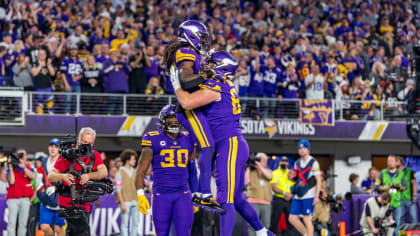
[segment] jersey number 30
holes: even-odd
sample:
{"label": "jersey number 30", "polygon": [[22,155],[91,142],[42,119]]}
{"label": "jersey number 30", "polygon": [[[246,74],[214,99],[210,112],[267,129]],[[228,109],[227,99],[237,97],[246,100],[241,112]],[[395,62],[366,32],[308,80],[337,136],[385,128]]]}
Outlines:
{"label": "jersey number 30", "polygon": [[[164,161],[161,162],[161,166],[164,168],[171,167],[186,167],[188,160],[188,150],[186,149],[162,149],[160,153],[161,156],[164,157]],[[176,155],[177,162],[175,166],[175,153]]]}

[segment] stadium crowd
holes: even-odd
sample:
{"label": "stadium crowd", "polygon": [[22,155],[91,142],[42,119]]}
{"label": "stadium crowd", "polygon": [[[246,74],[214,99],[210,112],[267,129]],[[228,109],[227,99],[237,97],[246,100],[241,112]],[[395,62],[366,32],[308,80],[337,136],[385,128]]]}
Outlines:
{"label": "stadium crowd", "polygon": [[[357,1],[353,0],[341,1],[283,1],[187,1],[138,1],[108,0],[86,1],[14,1],[2,0],[0,4],[1,35],[0,52],[0,86],[19,86],[29,90],[42,92],[123,93],[148,94],[147,102],[158,102],[158,95],[174,93],[162,62],[165,45],[177,40],[176,27],[184,20],[195,19],[205,22],[210,33],[212,49],[231,51],[239,61],[239,68],[235,76],[235,83],[240,97],[278,98],[283,100],[300,98],[315,99],[336,99],[345,119],[379,119],[381,103],[374,101],[386,101],[386,114],[396,114],[406,109],[398,101],[406,101],[408,92],[414,87],[413,72],[413,47],[420,37],[417,1]],[[36,113],[75,113],[76,96],[55,97],[48,95],[35,95]],[[88,113],[94,107],[105,103],[104,114],[121,114],[122,97],[95,98],[84,96],[82,100],[84,113]],[[296,112],[296,102],[283,102],[281,106],[272,101],[263,101],[261,111],[265,117],[275,117]],[[350,104],[349,100],[357,100],[362,102]],[[242,109],[246,109],[246,103],[244,99]],[[254,105],[248,101],[248,108]],[[157,109],[149,112],[157,113]]]}

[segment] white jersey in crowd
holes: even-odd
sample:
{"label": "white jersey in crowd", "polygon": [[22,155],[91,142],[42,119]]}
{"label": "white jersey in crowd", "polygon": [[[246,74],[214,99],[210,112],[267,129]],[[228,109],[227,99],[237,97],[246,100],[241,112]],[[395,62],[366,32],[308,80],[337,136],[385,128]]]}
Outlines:
{"label": "white jersey in crowd", "polygon": [[[312,165],[312,168],[309,173],[308,178],[308,179],[312,177],[312,176],[316,176],[321,174],[320,169],[319,163],[315,160]],[[299,198],[296,194],[294,197],[296,199],[303,199],[314,198],[315,196],[316,190],[316,186],[314,186],[305,193],[304,196],[300,197]],[[309,155],[308,159],[305,161],[303,161],[300,157],[300,165],[299,167],[302,171],[312,158],[313,160],[314,158],[313,157]],[[297,162],[295,162],[294,168],[295,170],[297,166]]]}
{"label": "white jersey in crowd", "polygon": [[307,88],[306,89],[306,99],[310,99],[315,100],[324,99],[324,76],[323,76],[320,74],[318,74],[314,79],[314,75],[313,74],[309,74],[305,79],[305,83],[306,87],[308,86],[308,84],[315,80],[315,81],[310,88]]}

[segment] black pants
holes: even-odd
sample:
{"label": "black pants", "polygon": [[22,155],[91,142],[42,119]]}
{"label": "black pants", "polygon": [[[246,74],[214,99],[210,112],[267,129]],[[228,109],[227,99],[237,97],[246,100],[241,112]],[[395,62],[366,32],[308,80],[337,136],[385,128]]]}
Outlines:
{"label": "black pants", "polygon": [[71,236],[90,236],[90,228],[88,218],[89,220],[89,214],[84,212],[77,218],[66,219],[67,223],[67,226],[66,235]]}
{"label": "black pants", "polygon": [[31,205],[28,220],[27,227],[27,231],[26,235],[29,236],[34,236],[35,234],[37,225],[40,219],[40,203],[36,203]]}
{"label": "black pants", "polygon": [[[291,236],[300,235],[298,231],[295,229],[293,225],[291,225],[288,219],[292,202],[291,200],[289,201],[284,200],[284,199],[279,197],[273,196],[272,204],[271,219],[271,223],[270,230],[277,235]],[[278,223],[283,212],[285,213],[286,223],[286,230],[281,233],[280,232],[278,228]]]}

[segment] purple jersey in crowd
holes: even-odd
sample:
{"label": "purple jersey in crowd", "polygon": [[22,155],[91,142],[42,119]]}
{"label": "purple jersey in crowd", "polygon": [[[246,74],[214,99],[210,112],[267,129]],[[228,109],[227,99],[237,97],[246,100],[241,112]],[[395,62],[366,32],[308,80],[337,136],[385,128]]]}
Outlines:
{"label": "purple jersey in crowd", "polygon": [[208,123],[214,139],[216,143],[223,139],[235,136],[241,135],[240,122],[241,113],[241,109],[238,96],[235,91],[232,81],[224,79],[220,76],[216,76],[216,80],[215,78],[207,80],[201,85],[201,89],[207,89],[215,91],[220,92],[221,96],[221,101],[213,102],[203,107],[204,113],[207,118]]}
{"label": "purple jersey in crowd", "polygon": [[159,75],[159,66],[160,62],[158,58],[155,56],[151,56],[153,57],[149,57],[150,64],[149,68],[147,65],[145,68],[145,74],[148,82],[151,79],[149,78],[156,77],[156,79]]}
{"label": "purple jersey in crowd", "polygon": [[263,80],[264,96],[267,97],[273,98],[277,97],[277,87],[282,81],[282,73],[280,69],[278,68],[266,68],[266,67],[261,70],[262,71],[264,75]]}
{"label": "purple jersey in crowd", "polygon": [[74,59],[66,57],[67,58],[64,58],[60,66],[60,70],[65,73],[67,81],[71,87],[78,86],[80,86],[80,80],[74,82],[72,78],[74,76],[82,75],[83,71],[83,65],[81,61],[77,59]]}
{"label": "purple jersey in crowd", "polygon": [[142,141],[142,147],[148,147],[152,149],[153,153],[153,157],[152,164],[154,184],[153,187],[153,193],[172,193],[189,191],[189,178],[187,165],[188,165],[190,155],[193,151],[194,147],[194,142],[191,137],[181,132],[177,139],[173,139],[166,135],[164,131],[154,131],[144,134]]}

